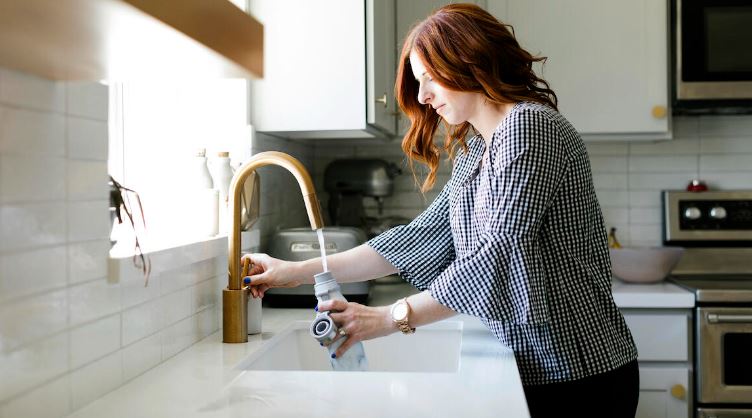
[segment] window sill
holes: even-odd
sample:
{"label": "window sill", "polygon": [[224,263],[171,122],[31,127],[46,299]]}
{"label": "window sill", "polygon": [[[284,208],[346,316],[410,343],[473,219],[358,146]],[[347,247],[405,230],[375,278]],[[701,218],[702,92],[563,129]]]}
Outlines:
{"label": "window sill", "polygon": [[[168,244],[160,248],[149,249],[145,254],[149,256],[152,267],[152,274],[173,269],[179,266],[188,265],[219,256],[226,256],[228,250],[227,235],[218,235],[200,240],[178,244]],[[124,266],[133,268],[132,261],[134,254],[131,247],[129,252],[118,250],[116,245],[110,252],[110,264],[118,267],[117,270]],[[260,230],[255,230],[241,232],[241,247],[244,251],[257,249],[260,242]]]}

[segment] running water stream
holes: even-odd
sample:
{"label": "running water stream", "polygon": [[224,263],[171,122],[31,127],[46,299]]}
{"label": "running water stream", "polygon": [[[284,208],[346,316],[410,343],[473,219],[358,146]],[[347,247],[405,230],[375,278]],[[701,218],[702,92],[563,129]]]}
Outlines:
{"label": "running water stream", "polygon": [[320,247],[322,264],[323,268],[323,272],[329,271],[328,270],[328,269],[326,257],[326,250],[323,232],[323,228],[320,228],[316,230]]}

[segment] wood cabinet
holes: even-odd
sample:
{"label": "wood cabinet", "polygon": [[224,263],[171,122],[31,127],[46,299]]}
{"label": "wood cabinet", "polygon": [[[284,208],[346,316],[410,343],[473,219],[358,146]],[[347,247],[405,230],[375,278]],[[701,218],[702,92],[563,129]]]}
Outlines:
{"label": "wood cabinet", "polygon": [[599,140],[618,139],[665,139],[671,136],[669,100],[668,19],[668,5],[666,0],[488,0],[487,9],[503,22],[511,24],[522,47],[533,54],[549,57],[545,65],[536,67],[536,72],[549,82],[558,96],[560,111],[586,139]]}
{"label": "wood cabinet", "polygon": [[393,93],[395,70],[395,17],[394,0],[323,0],[314,2],[298,0],[250,0],[250,13],[264,24],[265,69],[263,79],[253,81],[251,85],[251,120],[257,131],[288,138],[367,138],[393,135],[396,130],[396,104]]}
{"label": "wood cabinet", "polygon": [[692,386],[691,381],[692,343],[691,325],[692,313],[687,309],[622,309],[623,314],[637,346],[640,375],[640,394],[636,418],[687,418],[692,416]]}

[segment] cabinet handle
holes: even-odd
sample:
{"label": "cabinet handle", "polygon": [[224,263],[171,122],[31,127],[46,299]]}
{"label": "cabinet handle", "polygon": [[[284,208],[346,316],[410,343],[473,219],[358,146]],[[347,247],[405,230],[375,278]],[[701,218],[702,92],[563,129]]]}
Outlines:
{"label": "cabinet handle", "polygon": [[384,108],[386,108],[388,107],[387,100],[387,95],[385,92],[381,98],[379,98],[375,99],[375,102],[378,103],[382,103],[384,104]]}
{"label": "cabinet handle", "polygon": [[710,323],[752,323],[752,315],[736,315],[714,314],[707,314],[707,321]]}
{"label": "cabinet handle", "polygon": [[651,113],[654,118],[658,119],[662,119],[666,117],[667,115],[667,108],[661,105],[657,105],[652,108]]}
{"label": "cabinet handle", "polygon": [[672,386],[670,390],[671,395],[675,398],[678,399],[684,400],[686,397],[686,390],[684,386],[680,384],[675,384],[677,385]]}

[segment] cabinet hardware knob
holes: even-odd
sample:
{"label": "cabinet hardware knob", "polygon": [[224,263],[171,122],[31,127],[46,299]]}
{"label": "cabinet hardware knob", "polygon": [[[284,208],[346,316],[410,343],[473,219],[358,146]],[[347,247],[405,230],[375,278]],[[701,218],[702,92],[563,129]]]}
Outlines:
{"label": "cabinet hardware knob", "polygon": [[387,100],[387,95],[385,92],[382,97],[375,99],[375,102],[378,103],[382,103],[384,104],[384,108],[386,108],[388,107]]}
{"label": "cabinet hardware knob", "polygon": [[651,113],[654,118],[658,119],[662,119],[666,117],[667,115],[667,108],[661,105],[657,105],[652,108]]}
{"label": "cabinet hardware knob", "polygon": [[683,400],[686,399],[686,390],[684,386],[680,384],[676,384],[671,387],[670,392],[671,394],[674,398]]}

